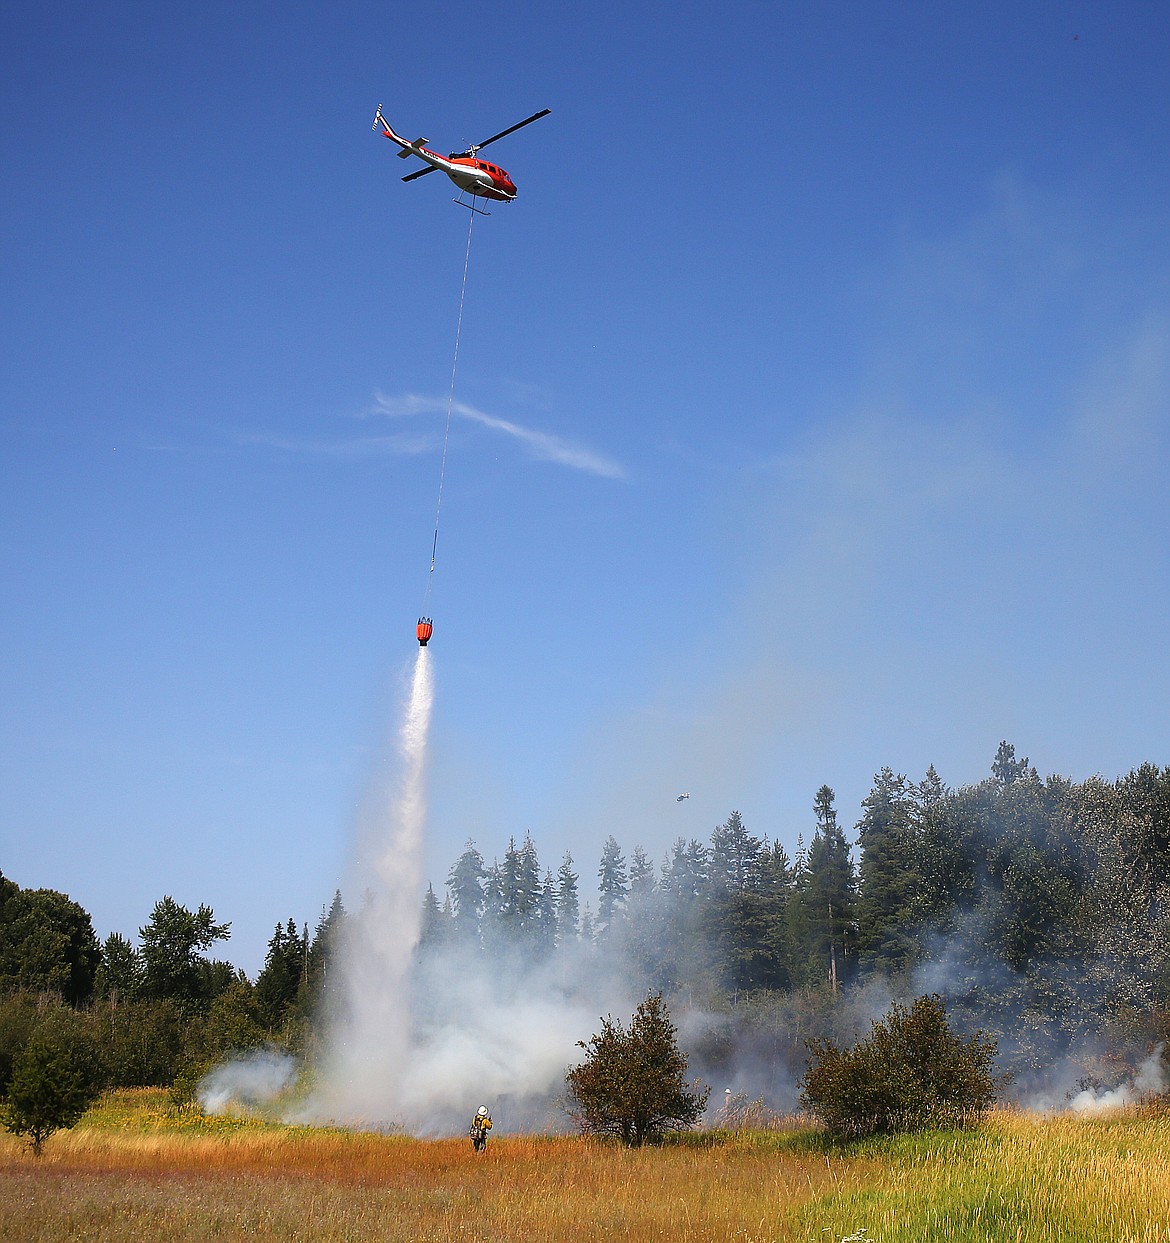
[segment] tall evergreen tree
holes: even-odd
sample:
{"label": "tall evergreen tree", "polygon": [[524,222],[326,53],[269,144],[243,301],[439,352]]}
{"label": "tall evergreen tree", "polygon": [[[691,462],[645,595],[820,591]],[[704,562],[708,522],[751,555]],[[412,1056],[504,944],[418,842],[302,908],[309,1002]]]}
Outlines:
{"label": "tall evergreen tree", "polygon": [[660,886],[661,890],[670,897],[673,907],[689,912],[705,898],[710,878],[709,852],[706,846],[698,840],[692,838],[689,842],[680,837],[675,842],[664,866]]}
{"label": "tall evergreen tree", "polygon": [[556,895],[556,927],[558,944],[563,946],[575,943],[579,937],[580,909],[578,889],[579,875],[573,871],[573,862],[571,854],[566,851],[557,874]]}
{"label": "tall evergreen tree", "polygon": [[265,964],[257,978],[253,997],[260,1019],[269,1031],[276,1030],[283,1022],[297,1002],[304,971],[307,948],[295,921],[291,917],[284,926],[278,923],[269,942]]}
{"label": "tall evergreen tree", "polygon": [[483,912],[480,924],[480,941],[485,948],[495,950],[507,939],[508,933],[505,922],[505,914],[509,899],[510,883],[506,878],[504,865],[494,859],[491,865],[485,867],[483,883]]}
{"label": "tall evergreen tree", "polygon": [[323,909],[308,950],[307,968],[303,976],[299,1004],[302,1013],[310,1013],[322,1009],[329,1010],[337,999],[337,975],[335,967],[345,935],[349,916],[345,909],[341,893],[337,889],[328,908]]}
{"label": "tall evergreen tree", "polygon": [[929,953],[937,939],[951,932],[956,912],[970,910],[976,901],[977,878],[982,866],[971,828],[957,813],[954,799],[931,764],[923,781],[911,791],[916,856],[915,887],[908,897],[909,922],[914,930],[918,955]]}
{"label": "tall evergreen tree", "polygon": [[707,934],[718,957],[721,974],[726,985],[734,990],[755,988],[761,975],[765,973],[763,959],[764,912],[759,899],[759,865],[763,842],[748,831],[738,811],[733,811],[726,822],[713,830],[709,858],[709,895],[706,911]]}
{"label": "tall evergreen tree", "polygon": [[454,932],[457,939],[466,944],[473,944],[478,941],[481,921],[485,906],[485,870],[483,858],[472,840],[468,839],[464,849],[448,874],[447,887],[452,900],[454,917]]}
{"label": "tall evergreen tree", "polygon": [[518,932],[526,942],[535,943],[541,939],[543,890],[538,852],[530,833],[526,833],[519,853],[519,866],[516,896],[516,906],[518,917]]}
{"label": "tall evergreen tree", "polygon": [[790,913],[797,904],[795,869],[781,843],[764,844],[758,865],[759,891],[757,899],[759,914],[755,922],[754,940],[758,948],[758,963],[750,986],[781,990],[792,988],[794,980],[794,952],[791,935]]}
{"label": "tall evergreen tree", "polygon": [[544,877],[539,887],[536,898],[532,930],[532,943],[538,957],[547,956],[555,950],[557,943],[557,881],[550,869],[546,869]]}
{"label": "tall evergreen tree", "polygon": [[1015,746],[1005,741],[1000,742],[992,767],[993,778],[1002,786],[1008,786],[1018,779],[1029,775],[1036,776],[1036,770],[1029,767],[1029,761],[1027,757],[1020,761],[1015,759]]}
{"label": "tall evergreen tree", "polygon": [[629,889],[625,860],[619,845],[611,834],[604,844],[599,868],[598,901],[598,921],[604,930],[611,928],[624,902]]}
{"label": "tall evergreen tree", "polygon": [[436,949],[447,943],[450,938],[453,920],[450,911],[449,899],[441,906],[434,890],[433,884],[429,883],[423,899],[422,914],[420,925],[419,949],[423,954]]}
{"label": "tall evergreen tree", "polygon": [[834,792],[826,784],[817,791],[814,803],[816,827],[807,860],[807,877],[802,892],[809,934],[810,958],[805,969],[810,982],[821,981],[836,985],[851,975],[855,964],[856,924],[855,903],[856,879],[849,846],[837,821]]}
{"label": "tall evergreen tree", "polygon": [[712,943],[707,915],[710,883],[709,853],[705,844],[693,838],[688,841],[680,837],[675,841],[663,866],[659,886],[661,912],[658,940],[647,945],[648,984],[669,993],[685,989],[693,996],[704,997],[713,991],[719,976],[718,952]]}
{"label": "tall evergreen tree", "polygon": [[498,871],[499,898],[498,911],[498,922],[500,930],[506,938],[513,941],[519,938],[524,920],[529,911],[531,893],[521,878],[522,866],[521,853],[513,836],[509,842]]}
{"label": "tall evergreen tree", "polygon": [[636,844],[631,855],[629,870],[629,901],[645,902],[653,893],[655,886],[655,868],[653,862],[641,846]]}
{"label": "tall evergreen tree", "polygon": [[747,830],[739,811],[732,811],[726,822],[713,830],[711,839],[709,861],[712,890],[716,894],[740,894],[753,887],[757,879],[755,872],[762,848],[762,841]]}
{"label": "tall evergreen tree", "polygon": [[919,860],[915,832],[916,821],[911,788],[905,777],[885,767],[875,776],[873,788],[863,803],[863,816],[857,827],[861,852],[857,909],[859,961],[861,969],[886,974],[898,972],[912,962],[913,952],[911,901],[920,888]]}

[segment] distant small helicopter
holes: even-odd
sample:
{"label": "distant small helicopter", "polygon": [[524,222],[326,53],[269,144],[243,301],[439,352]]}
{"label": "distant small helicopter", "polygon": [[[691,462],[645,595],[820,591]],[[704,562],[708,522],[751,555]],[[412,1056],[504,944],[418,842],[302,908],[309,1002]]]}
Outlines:
{"label": "distant small helicopter", "polygon": [[408,141],[397,134],[385,119],[379,103],[372,128],[376,132],[380,124],[384,136],[400,147],[399,159],[416,155],[429,165],[402,178],[403,182],[410,182],[437,170],[444,171],[460,191],[472,195],[471,209],[487,215],[474,204],[478,198],[511,203],[517,196],[516,186],[507,172],[495,164],[476,158],[476,153],[484,147],[549,114],[552,109],[545,109],[463,151],[443,156],[425,147],[426,137]]}

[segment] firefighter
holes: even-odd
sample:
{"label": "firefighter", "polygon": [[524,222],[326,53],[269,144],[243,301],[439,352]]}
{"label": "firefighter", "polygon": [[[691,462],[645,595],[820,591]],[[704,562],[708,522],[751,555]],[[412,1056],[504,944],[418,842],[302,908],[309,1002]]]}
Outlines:
{"label": "firefighter", "polygon": [[473,1118],[470,1129],[470,1134],[475,1152],[480,1152],[485,1149],[487,1136],[492,1126],[492,1120],[486,1105],[481,1105]]}

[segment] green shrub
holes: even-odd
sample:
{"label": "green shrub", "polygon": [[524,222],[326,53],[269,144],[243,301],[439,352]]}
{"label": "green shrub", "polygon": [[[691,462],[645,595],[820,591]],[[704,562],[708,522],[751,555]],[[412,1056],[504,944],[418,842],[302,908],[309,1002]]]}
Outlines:
{"label": "green shrub", "polygon": [[602,1031],[578,1046],[587,1051],[583,1062],[566,1073],[565,1081],[571,1101],[569,1111],[585,1134],[612,1135],[632,1147],[657,1140],[668,1130],[682,1130],[694,1125],[706,1107],[709,1088],[686,1084],[687,1056],[676,1047],[675,1029],[660,993],[653,993],[637,1007],[628,1031],[611,1018],[603,1020]]}
{"label": "green shrub", "polygon": [[35,1154],[39,1155],[44,1141],[57,1130],[73,1127],[101,1090],[101,1066],[96,1047],[81,1017],[65,1008],[38,1023],[24,1047],[14,1060],[6,1104],[0,1117],[7,1129],[28,1139]]}
{"label": "green shrub", "polygon": [[801,1084],[801,1104],[836,1137],[845,1138],[971,1125],[981,1119],[994,1101],[998,1082],[991,1069],[997,1045],[981,1032],[964,1039],[948,1029],[943,1001],[934,995],[917,998],[909,1008],[895,1003],[883,1021],[874,1021],[869,1037],[846,1051],[827,1040],[808,1041],[812,1060]]}

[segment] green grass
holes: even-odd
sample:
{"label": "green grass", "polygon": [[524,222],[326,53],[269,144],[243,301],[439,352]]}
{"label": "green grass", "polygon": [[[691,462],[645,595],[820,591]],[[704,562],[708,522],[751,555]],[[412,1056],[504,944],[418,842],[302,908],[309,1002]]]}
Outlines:
{"label": "green grass", "polygon": [[849,1150],[853,1157],[873,1159],[879,1172],[861,1188],[823,1197],[806,1207],[804,1220],[841,1239],[864,1227],[867,1237],[897,1243],[915,1240],[961,1240],[973,1243],[1048,1243],[1119,1243],[1130,1240],[1170,1240],[1170,1128],[1163,1119],[1146,1119],[1129,1113],[1097,1118],[996,1113],[983,1127],[968,1132],[923,1134],[870,1141]]}

